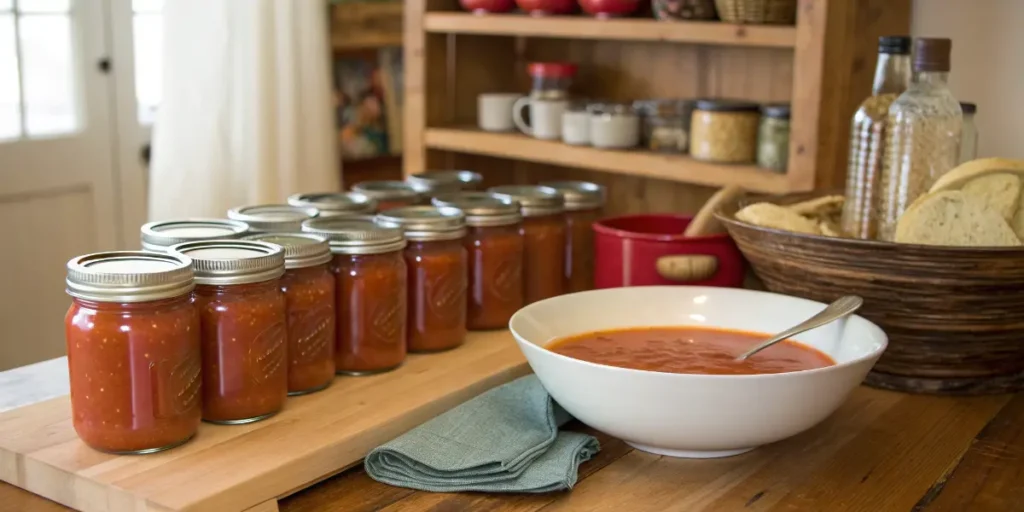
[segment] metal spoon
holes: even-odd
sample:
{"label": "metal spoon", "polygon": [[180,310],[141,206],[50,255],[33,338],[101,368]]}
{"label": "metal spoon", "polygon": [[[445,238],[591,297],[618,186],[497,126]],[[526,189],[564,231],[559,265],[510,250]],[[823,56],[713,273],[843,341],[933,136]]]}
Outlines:
{"label": "metal spoon", "polygon": [[793,327],[774,336],[737,357],[736,361],[741,361],[762,350],[779,342],[801,333],[824,325],[852,314],[862,306],[864,300],[858,296],[851,295],[841,297],[813,316]]}

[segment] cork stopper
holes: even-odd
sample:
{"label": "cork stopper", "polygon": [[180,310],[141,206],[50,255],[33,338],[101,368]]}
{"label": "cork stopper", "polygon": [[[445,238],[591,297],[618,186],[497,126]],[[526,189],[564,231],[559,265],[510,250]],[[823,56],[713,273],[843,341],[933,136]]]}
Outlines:
{"label": "cork stopper", "polygon": [[924,72],[950,72],[950,60],[952,41],[947,38],[920,38],[915,40],[915,45],[913,57],[913,66],[915,71]]}

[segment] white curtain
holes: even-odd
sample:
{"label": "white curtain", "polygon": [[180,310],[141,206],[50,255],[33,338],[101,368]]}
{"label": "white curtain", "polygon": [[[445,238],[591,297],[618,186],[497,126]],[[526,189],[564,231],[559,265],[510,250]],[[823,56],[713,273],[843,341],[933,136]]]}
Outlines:
{"label": "white curtain", "polygon": [[340,186],[330,74],[330,54],[326,1],[320,0],[170,0],[164,7],[164,51],[163,96],[154,128],[152,165],[150,171],[149,220],[191,217],[223,217],[230,208],[250,204],[281,203],[292,193],[337,190]]}

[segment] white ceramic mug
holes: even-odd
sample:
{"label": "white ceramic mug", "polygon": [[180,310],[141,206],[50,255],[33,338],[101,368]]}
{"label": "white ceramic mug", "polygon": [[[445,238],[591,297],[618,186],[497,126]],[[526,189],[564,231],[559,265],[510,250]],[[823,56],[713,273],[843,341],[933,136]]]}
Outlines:
{"label": "white ceramic mug", "polygon": [[512,114],[514,103],[523,96],[517,93],[485,93],[478,96],[478,106],[477,111],[478,125],[482,130],[496,132],[506,132],[515,129]]}
{"label": "white ceramic mug", "polygon": [[[527,97],[517,99],[513,107],[513,119],[516,125],[522,132],[535,138],[549,140],[561,138],[562,116],[568,106],[568,101],[563,99],[555,100],[536,99]],[[530,123],[526,122],[523,117],[523,110],[528,106],[530,110]]]}
{"label": "white ceramic mug", "polygon": [[591,144],[595,147],[610,149],[623,149],[636,147],[640,140],[640,119],[629,104],[595,104],[588,108],[590,116],[589,132]]}
{"label": "white ceramic mug", "polygon": [[590,121],[588,112],[584,106],[569,107],[562,115],[562,141],[571,145],[590,145],[589,125]]}

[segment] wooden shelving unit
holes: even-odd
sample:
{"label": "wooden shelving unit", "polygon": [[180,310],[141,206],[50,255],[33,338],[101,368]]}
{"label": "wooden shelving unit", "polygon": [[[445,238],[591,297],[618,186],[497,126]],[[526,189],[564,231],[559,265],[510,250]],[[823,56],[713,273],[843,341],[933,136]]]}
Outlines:
{"label": "wooden shelving unit", "polygon": [[331,44],[335,51],[345,51],[369,49],[392,46],[401,46],[403,42],[402,22],[403,18],[403,4],[399,2],[352,2],[332,5],[332,17]]}
{"label": "wooden shelving unit", "polygon": [[[530,183],[545,179],[584,179],[610,185],[610,214],[650,211],[693,211],[719,186],[735,183],[758,192],[783,193],[841,186],[844,179],[849,120],[857,104],[869,93],[878,36],[909,32],[910,0],[799,0],[796,26],[737,25],[715,22],[668,22],[639,18],[600,20],[585,16],[532,17],[519,14],[474,15],[460,10],[457,0],[407,0],[405,4],[405,97],[404,172],[408,174],[443,168],[465,168],[484,173],[486,183]],[[620,101],[648,98],[726,97],[763,102],[791,102],[792,114],[788,172],[780,174],[750,166],[719,165],[644,151],[607,151],[508,134],[483,133],[474,128],[477,95],[489,91],[529,91],[526,63],[533,61],[571,61],[580,66],[573,93],[581,97]]]}

